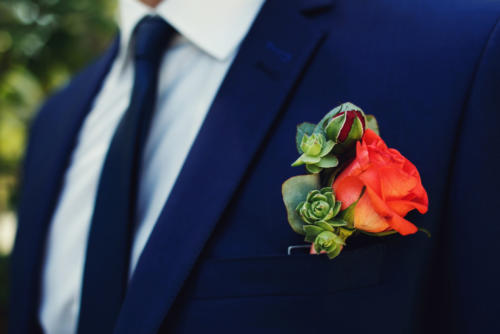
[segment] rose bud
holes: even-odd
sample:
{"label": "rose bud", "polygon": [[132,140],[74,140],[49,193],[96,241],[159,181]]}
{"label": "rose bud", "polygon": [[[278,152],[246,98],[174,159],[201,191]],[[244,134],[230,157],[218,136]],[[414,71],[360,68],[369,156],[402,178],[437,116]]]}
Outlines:
{"label": "rose bud", "polygon": [[349,110],[347,111],[342,111],[331,118],[325,126],[325,130],[328,139],[335,141],[337,143],[344,143],[348,146],[362,138],[366,127],[366,119],[364,113],[360,110]]}

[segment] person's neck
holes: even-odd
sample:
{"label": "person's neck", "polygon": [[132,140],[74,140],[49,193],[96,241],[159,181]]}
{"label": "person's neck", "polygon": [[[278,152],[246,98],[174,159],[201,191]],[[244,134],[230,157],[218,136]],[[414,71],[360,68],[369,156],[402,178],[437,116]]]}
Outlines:
{"label": "person's neck", "polygon": [[154,8],[163,0],[139,0],[139,1],[152,8]]}

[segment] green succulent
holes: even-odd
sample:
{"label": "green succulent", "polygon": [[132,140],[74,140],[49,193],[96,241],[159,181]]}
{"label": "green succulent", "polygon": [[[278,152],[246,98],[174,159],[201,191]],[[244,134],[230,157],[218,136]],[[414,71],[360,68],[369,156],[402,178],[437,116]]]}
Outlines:
{"label": "green succulent", "polygon": [[324,231],[318,234],[314,242],[314,248],[317,253],[326,252],[329,258],[331,259],[339,255],[342,249],[345,244],[344,240],[334,233],[329,231]]}
{"label": "green succulent", "polygon": [[313,190],[309,192],[304,202],[299,203],[296,210],[302,219],[308,224],[319,224],[325,223],[334,226],[340,226],[338,220],[334,219],[340,211],[341,206],[341,202],[336,201],[335,196],[331,187],[326,187],[319,190]]}
{"label": "green succulent", "polygon": [[324,133],[314,133],[310,135],[304,134],[299,147],[302,154],[291,166],[299,166],[305,164],[307,170],[311,173],[319,173],[324,168],[332,168],[338,166],[338,160],[336,156],[331,153],[335,145],[334,140],[326,140]]}

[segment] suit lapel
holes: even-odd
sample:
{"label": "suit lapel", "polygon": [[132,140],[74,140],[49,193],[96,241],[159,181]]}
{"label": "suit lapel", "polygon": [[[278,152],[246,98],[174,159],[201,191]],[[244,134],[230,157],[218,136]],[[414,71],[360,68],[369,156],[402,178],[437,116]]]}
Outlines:
{"label": "suit lapel", "polygon": [[157,331],[203,248],[255,155],[277,117],[293,87],[324,34],[313,26],[313,21],[302,16],[301,11],[311,9],[314,4],[324,6],[327,1],[305,1],[267,1],[263,7],[241,48],[216,97],[165,206],[136,267],[117,325],[115,333],[153,333]]}
{"label": "suit lapel", "polygon": [[[13,258],[20,257],[13,262],[12,275],[13,285],[12,312],[13,318],[11,322],[15,326],[26,326],[26,330],[16,327],[15,333],[32,332],[38,306],[39,282],[43,251],[47,228],[59,194],[64,174],[82,122],[90,107],[95,95],[99,90],[104,77],[107,72],[118,50],[118,37],[105,54],[74,79],[71,83],[45,105],[35,123],[32,134],[42,134],[36,137],[37,142],[31,142],[29,149],[29,161],[25,161],[25,167],[29,172],[24,180],[23,195],[19,212],[19,226]],[[24,317],[19,319],[15,317]]]}

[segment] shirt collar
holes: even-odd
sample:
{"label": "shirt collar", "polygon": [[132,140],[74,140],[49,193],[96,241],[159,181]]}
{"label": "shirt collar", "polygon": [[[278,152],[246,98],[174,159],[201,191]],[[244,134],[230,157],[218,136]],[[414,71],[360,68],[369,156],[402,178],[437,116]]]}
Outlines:
{"label": "shirt collar", "polygon": [[146,15],[160,15],[183,36],[202,50],[218,60],[225,60],[237,48],[248,32],[264,1],[263,0],[164,0],[154,9],[147,6],[137,0],[119,0],[119,23],[121,31],[121,41],[122,47],[127,47],[136,24]]}

